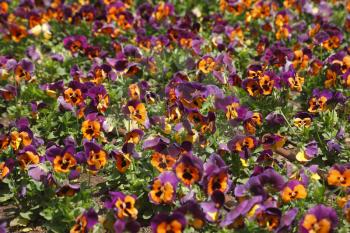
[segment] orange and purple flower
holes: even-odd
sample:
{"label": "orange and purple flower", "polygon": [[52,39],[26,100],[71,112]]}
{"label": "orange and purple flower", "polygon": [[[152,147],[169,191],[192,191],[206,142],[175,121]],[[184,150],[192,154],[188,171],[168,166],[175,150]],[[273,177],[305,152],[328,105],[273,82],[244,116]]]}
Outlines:
{"label": "orange and purple flower", "polygon": [[150,201],[151,202],[158,205],[159,204],[172,204],[175,199],[178,180],[176,176],[173,172],[169,171],[167,171],[162,173],[156,178],[155,178],[150,186],[150,191],[148,196]]}
{"label": "orange and purple flower", "polygon": [[173,214],[169,215],[162,213],[159,214],[154,217],[151,222],[151,226],[153,233],[161,233],[165,232],[180,233],[185,229],[187,223],[186,219],[182,213],[178,212],[174,212]]}
{"label": "orange and purple flower", "polygon": [[193,185],[194,183],[198,182],[202,179],[203,171],[203,164],[202,160],[195,156],[187,153],[181,156],[174,166],[174,170],[179,180],[180,180],[187,186]]}
{"label": "orange and purple flower", "polygon": [[299,232],[304,233],[320,232],[325,233],[333,232],[333,231],[338,223],[338,219],[336,211],[332,208],[321,204],[315,206],[308,211],[304,216],[300,222],[299,227]]}

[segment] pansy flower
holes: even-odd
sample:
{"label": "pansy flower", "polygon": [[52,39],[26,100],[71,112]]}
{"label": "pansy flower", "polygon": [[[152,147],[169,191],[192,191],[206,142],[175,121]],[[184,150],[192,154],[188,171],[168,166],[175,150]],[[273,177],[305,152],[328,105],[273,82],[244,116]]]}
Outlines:
{"label": "pansy flower", "polygon": [[121,192],[109,192],[110,196],[110,200],[108,200],[105,204],[106,208],[115,210],[115,215],[117,219],[123,219],[121,220],[127,219],[129,218],[134,220],[137,219],[138,211],[135,206],[136,201],[136,197],[133,195],[128,195]]}
{"label": "pansy flower", "polygon": [[37,151],[34,146],[30,145],[23,148],[23,149],[19,151],[19,153],[17,157],[17,159],[20,165],[21,169],[26,169],[29,164],[38,164],[40,161],[40,157],[37,152]]}
{"label": "pansy flower", "polygon": [[182,233],[185,228],[187,223],[186,219],[182,213],[178,212],[174,212],[173,214],[169,215],[162,213],[159,214],[154,217],[151,222],[151,226],[153,233],[165,233],[163,232]]}
{"label": "pansy flower", "polygon": [[308,64],[312,57],[312,53],[310,49],[306,48],[302,48],[304,49],[299,49],[294,51],[294,55],[292,63],[295,70],[296,69],[304,69],[308,67]]}
{"label": "pansy flower", "polygon": [[139,154],[135,151],[135,144],[131,143],[124,143],[124,144],[121,151],[113,151],[111,152],[111,156],[116,160],[116,164],[115,164],[118,171],[122,173],[125,173],[129,167],[132,161],[131,158],[137,159],[139,158]]}
{"label": "pansy flower", "polygon": [[335,164],[328,172],[327,180],[329,185],[345,187],[350,187],[350,167],[348,164],[342,165]]}
{"label": "pansy flower", "polygon": [[222,207],[224,206],[225,200],[225,196],[221,191],[217,190],[213,192],[210,198],[212,200],[205,202],[201,202],[200,205],[202,208],[205,215],[206,220],[210,222],[218,222],[222,217]]}
{"label": "pansy flower", "polygon": [[8,11],[9,6],[7,1],[6,0],[2,0],[1,2],[0,0],[0,15],[2,14],[6,14]]}
{"label": "pansy flower", "polygon": [[299,128],[305,127],[306,128],[310,127],[312,122],[313,117],[310,113],[306,112],[298,112],[294,117],[293,121],[294,125],[295,126]]}
{"label": "pansy flower", "polygon": [[234,119],[238,117],[238,109],[240,106],[239,100],[236,97],[232,96],[228,96],[221,99],[220,98],[216,99],[215,103],[215,107],[218,109],[224,110],[226,114],[225,114],[227,119],[230,120]]}
{"label": "pansy flower", "polygon": [[85,120],[82,125],[82,127],[83,137],[89,140],[91,140],[94,138],[98,138],[100,135],[100,130],[101,126],[99,122],[100,121],[94,120]]}
{"label": "pansy flower", "polygon": [[29,130],[22,129],[24,130],[16,131],[12,131],[10,134],[10,141],[11,147],[15,150],[17,150],[23,147],[24,147],[28,146],[32,144],[32,136],[33,138],[32,132],[28,129]]}
{"label": "pansy flower", "polygon": [[65,184],[61,186],[56,190],[56,195],[60,197],[66,196],[71,197],[73,196],[80,191],[80,185],[78,184]]}
{"label": "pansy flower", "polygon": [[33,78],[35,67],[34,65],[29,59],[25,58],[23,59],[17,63],[15,60],[9,60],[7,63],[7,67],[9,70],[13,70],[16,82],[18,83],[22,80],[26,81],[30,81]]}
{"label": "pansy flower", "polygon": [[71,82],[68,88],[64,90],[64,98],[65,102],[73,106],[80,106],[84,101],[84,97],[83,92],[81,88],[81,84],[77,82],[73,81],[74,82]]}
{"label": "pansy flower", "polygon": [[89,208],[91,209],[85,211],[80,215],[76,218],[75,223],[71,229],[70,228],[70,233],[82,233],[87,232],[94,227],[94,226],[98,221],[98,216],[94,209],[93,208]]}
{"label": "pansy flower", "polygon": [[199,182],[202,177],[203,171],[203,162],[197,157],[193,155],[186,153],[188,154],[183,154],[174,166],[174,169],[177,177],[187,186],[189,186],[197,182]]}
{"label": "pansy flower", "polygon": [[316,113],[325,111],[327,108],[327,104],[331,99],[333,96],[332,92],[329,92],[331,91],[324,89],[326,90],[321,91],[317,89],[313,91],[312,96],[308,101],[309,105],[308,111],[311,113]]}
{"label": "pansy flower", "polygon": [[161,2],[156,6],[155,5],[154,11],[152,15],[152,18],[159,22],[163,20],[165,20],[165,18],[174,13],[174,7],[171,3],[167,3]]}
{"label": "pansy flower", "polygon": [[170,171],[175,163],[176,163],[177,158],[174,156],[168,154],[164,154],[156,151],[151,155],[151,162],[152,166],[156,168],[159,172]]}
{"label": "pansy flower", "polygon": [[87,39],[85,36],[79,35],[75,35],[71,36],[65,37],[63,41],[64,47],[65,48],[71,52],[73,54],[75,54],[79,52],[80,51],[84,50],[87,46]]}
{"label": "pansy flower", "polygon": [[15,86],[8,84],[7,84],[2,88],[0,88],[0,95],[3,99],[3,100],[7,101],[11,101],[11,100],[15,99],[15,98],[17,95],[17,88]]}
{"label": "pansy flower", "polygon": [[76,167],[77,163],[77,159],[75,157],[75,148],[71,145],[69,145],[63,148],[54,145],[50,147],[49,147],[46,152],[46,158],[50,161],[51,161],[53,165],[54,171],[62,173],[67,173],[69,172]]}
{"label": "pansy flower", "polygon": [[293,68],[282,74],[282,79],[287,83],[289,87],[292,91],[301,92],[303,87],[304,82],[304,78],[299,75]]}
{"label": "pansy flower", "polygon": [[104,167],[106,165],[107,161],[107,153],[103,150],[101,146],[93,142],[89,142],[87,140],[84,144],[84,153],[86,161],[88,165],[88,169],[92,170],[93,171],[97,171]]}
{"label": "pansy flower", "polygon": [[167,171],[162,173],[156,178],[155,178],[150,186],[149,198],[150,202],[154,203],[155,204],[169,204],[173,202],[175,198],[178,181],[177,177],[174,173],[170,171]]}
{"label": "pansy flower", "polygon": [[285,202],[289,202],[298,199],[305,199],[307,195],[307,191],[305,188],[305,187],[300,181],[296,180],[290,180],[292,181],[288,181],[285,186],[282,190],[281,194],[282,200]]}
{"label": "pansy flower", "polygon": [[197,65],[199,71],[203,72],[205,74],[211,73],[214,69],[216,64],[214,58],[210,56],[203,56],[199,61]]}
{"label": "pansy flower", "polygon": [[128,143],[138,144],[144,135],[144,132],[142,130],[138,129],[133,129],[133,130],[127,133],[126,132],[125,139],[124,141]]}
{"label": "pansy flower", "polygon": [[282,215],[282,211],[279,209],[275,207],[267,205],[268,206],[263,205],[259,205],[258,209],[255,212],[255,218],[257,222],[260,227],[266,228],[270,231],[276,230],[280,224],[280,222]]}
{"label": "pansy flower", "polygon": [[304,233],[320,232],[325,233],[332,232],[338,223],[338,218],[336,212],[333,208],[320,204],[321,205],[317,205],[310,209],[308,211],[304,216],[300,222],[299,227],[299,232]]}
{"label": "pansy flower", "polygon": [[21,42],[20,41],[28,36],[28,33],[25,26],[21,25],[13,24],[8,25],[9,35],[7,35],[8,38],[17,43]]}
{"label": "pansy flower", "polygon": [[241,202],[230,211],[225,216],[220,223],[221,228],[222,227],[232,227],[232,228],[236,229],[244,227],[244,219],[245,215],[253,209],[257,205],[263,200],[261,196],[253,196],[252,198],[248,199],[246,199]]}
{"label": "pansy flower", "polygon": [[249,117],[243,121],[243,126],[246,133],[251,134],[255,134],[257,129],[257,127],[262,125],[262,114],[258,112],[254,112],[251,117]]}
{"label": "pansy flower", "polygon": [[138,123],[142,125],[146,125],[148,120],[147,114],[147,110],[144,104],[139,101],[135,100],[132,100],[128,102],[126,106],[124,106],[124,112],[129,115],[130,118]]}
{"label": "pansy flower", "polygon": [[283,147],[286,141],[286,137],[277,134],[273,134],[267,133],[269,134],[265,134],[262,136],[261,143],[262,144],[264,149],[267,150],[269,149],[276,150]]}
{"label": "pansy flower", "polygon": [[189,225],[193,227],[197,230],[201,229],[205,224],[206,223],[205,214],[199,203],[192,199],[191,199],[180,205],[182,206],[178,208],[174,211],[179,212],[181,212],[186,217],[188,224]]}
{"label": "pansy flower", "polygon": [[90,88],[87,94],[91,99],[91,105],[95,108],[96,108],[98,112],[103,113],[106,111],[109,105],[110,99],[108,94],[104,86],[102,85],[97,85],[91,88]]}
{"label": "pansy flower", "polygon": [[267,196],[268,198],[269,192],[277,191],[281,191],[285,183],[285,182],[282,176],[272,168],[265,168],[267,169],[262,169],[262,171],[258,171],[257,173],[250,177],[246,184],[242,185],[237,185],[234,190],[235,196],[239,197],[243,197],[245,196],[250,192],[255,195],[262,195],[266,200]]}
{"label": "pansy flower", "polygon": [[0,162],[0,181],[4,180],[11,172],[14,167],[15,163],[13,159],[9,158],[11,159],[8,159],[4,161]]}
{"label": "pansy flower", "polygon": [[220,156],[216,154],[212,154],[209,159],[204,165],[204,173],[202,182],[201,182],[204,188],[209,196],[211,195],[217,190],[223,193],[225,193],[229,190],[231,183],[230,178],[229,180],[228,168],[225,163]]}
{"label": "pansy flower", "polygon": [[109,4],[108,5],[106,8],[106,13],[107,22],[110,23],[112,21],[116,21],[117,19],[117,15],[122,12],[126,10],[126,7],[124,3],[120,1],[116,1],[115,3]]}
{"label": "pansy flower", "polygon": [[252,151],[257,147],[258,143],[258,141],[252,136],[235,136],[234,138],[227,143],[227,147],[232,151],[234,152],[238,152],[241,158],[246,159],[248,158],[251,152]]}

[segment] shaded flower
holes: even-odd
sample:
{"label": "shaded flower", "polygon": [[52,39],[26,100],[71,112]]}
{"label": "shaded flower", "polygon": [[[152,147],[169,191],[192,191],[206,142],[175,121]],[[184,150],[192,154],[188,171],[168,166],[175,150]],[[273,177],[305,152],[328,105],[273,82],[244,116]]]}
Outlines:
{"label": "shaded flower", "polygon": [[159,214],[154,217],[151,222],[151,226],[153,233],[160,233],[167,232],[180,233],[184,230],[187,223],[187,222],[183,214],[179,212],[174,212],[173,214],[169,215],[162,213]]}

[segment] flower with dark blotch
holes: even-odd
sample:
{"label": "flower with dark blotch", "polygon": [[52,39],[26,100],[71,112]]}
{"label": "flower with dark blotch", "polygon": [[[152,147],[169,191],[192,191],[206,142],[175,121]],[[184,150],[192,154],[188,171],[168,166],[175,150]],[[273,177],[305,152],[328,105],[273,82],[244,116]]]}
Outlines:
{"label": "flower with dark blotch", "polygon": [[22,80],[29,81],[32,79],[34,73],[35,67],[34,65],[29,59],[25,58],[23,59],[17,63],[14,61],[12,62],[10,61],[7,63],[8,69],[15,71],[14,72],[16,82],[18,83]]}
{"label": "flower with dark blotch", "polygon": [[165,18],[173,14],[174,12],[174,7],[171,3],[167,3],[161,2],[156,6],[154,7],[154,11],[152,15],[152,19],[153,19],[159,22],[163,20],[165,20]]}
{"label": "flower with dark blotch", "polygon": [[131,119],[132,120],[142,125],[147,125],[148,123],[147,110],[144,104],[136,100],[132,100],[127,103],[127,104],[123,109],[126,114],[128,114]]}
{"label": "flower with dark blotch", "polygon": [[262,136],[261,143],[262,144],[264,149],[266,150],[270,149],[275,150],[283,147],[286,141],[286,137],[277,134],[273,134],[267,133],[269,134],[265,134]]}
{"label": "flower with dark blotch", "polygon": [[225,193],[229,190],[231,183],[228,172],[228,167],[219,155],[215,154],[212,154],[209,159],[204,165],[204,173],[202,182],[201,182],[204,188],[209,196],[211,195],[217,190],[223,193]]}
{"label": "flower with dark blotch", "polygon": [[28,33],[25,26],[21,25],[14,24],[10,24],[8,27],[9,33],[8,38],[9,38],[13,41],[17,43],[21,42],[20,41],[28,36]]}
{"label": "flower with dark blotch", "polygon": [[210,56],[203,56],[199,61],[197,65],[198,70],[204,73],[205,74],[211,73],[214,69],[216,64],[214,58]]}
{"label": "flower with dark blotch", "polygon": [[275,207],[267,205],[268,206],[263,205],[259,205],[258,209],[255,212],[255,218],[257,222],[260,227],[266,228],[270,231],[276,230],[280,224],[280,222],[282,215],[282,211],[279,209]]}
{"label": "flower with dark blotch", "polygon": [[310,49],[306,48],[302,48],[304,49],[299,49],[294,51],[294,55],[292,63],[295,70],[296,69],[304,69],[308,67],[308,64],[312,57],[312,53]]}
{"label": "flower with dark blotch", "polygon": [[156,168],[159,172],[168,171],[170,171],[175,163],[177,159],[176,157],[168,154],[158,153],[160,152],[155,151],[151,156],[151,162],[152,166]]}
{"label": "flower with dark blotch", "polygon": [[227,143],[227,146],[231,151],[238,152],[241,158],[246,159],[249,157],[251,151],[255,149],[257,147],[258,143],[254,136],[235,136],[234,138]]}
{"label": "flower with dark blotch", "polygon": [[91,229],[92,229],[94,225],[98,222],[98,216],[94,209],[93,208],[89,208],[91,209],[85,211],[80,215],[76,218],[75,223],[71,229],[70,228],[70,233],[82,233],[87,232]]}
{"label": "flower with dark blotch", "polygon": [[306,112],[298,112],[294,117],[294,121],[293,119],[294,126],[295,126],[299,128],[303,127],[307,128],[311,126],[312,121],[313,117],[310,113]]}
{"label": "flower with dark blotch", "polygon": [[142,138],[144,134],[144,132],[142,130],[138,129],[133,129],[133,130],[127,133],[126,132],[125,139],[124,141],[128,143],[138,144]]}
{"label": "flower with dark blotch", "polygon": [[9,6],[8,2],[6,0],[2,0],[1,2],[0,0],[0,15],[5,14],[8,12]]}
{"label": "flower with dark blotch", "polygon": [[113,151],[111,152],[111,156],[116,160],[116,164],[115,164],[118,171],[122,173],[125,173],[129,167],[132,161],[131,158],[137,159],[140,157],[138,153],[135,150],[135,144],[131,143],[124,143],[124,144],[121,151]]}
{"label": "flower with dark blotch", "polygon": [[60,197],[65,196],[73,197],[76,193],[80,191],[80,185],[78,184],[66,184],[60,187],[56,190],[56,195]]}
{"label": "flower with dark blotch", "polygon": [[338,219],[336,211],[332,208],[321,204],[315,206],[309,210],[300,222],[299,227],[299,232],[304,233],[311,233],[318,232],[327,233],[332,232],[338,223]]}
{"label": "flower with dark blotch", "polygon": [[21,168],[24,169],[30,164],[38,164],[40,161],[40,157],[37,152],[34,146],[30,145],[23,148],[23,149],[19,151],[19,153],[17,157],[17,159],[19,163]]}
{"label": "flower with dark blotch", "polygon": [[72,105],[73,106],[77,106],[81,105],[84,101],[84,97],[83,97],[81,89],[77,88],[68,87],[64,92],[64,98],[65,102]]}
{"label": "flower with dark blotch", "polygon": [[104,167],[106,165],[107,161],[107,153],[103,150],[101,146],[93,142],[85,142],[84,144],[84,148],[85,158],[88,165],[88,168],[93,171],[97,171]]}
{"label": "flower with dark blotch", "polygon": [[178,181],[177,177],[174,173],[170,171],[167,171],[162,173],[156,178],[155,178],[150,186],[150,191],[148,195],[150,202],[154,203],[155,204],[171,204],[174,200],[175,198]]}
{"label": "flower with dark blotch", "polygon": [[71,52],[73,54],[75,54],[80,51],[84,50],[87,46],[87,38],[84,36],[79,35],[75,35],[73,36],[69,36],[63,39],[65,40],[63,40],[64,48],[65,48]]}
{"label": "flower with dark blotch", "polygon": [[308,111],[312,113],[316,113],[325,111],[327,108],[327,102],[332,99],[333,95],[329,90],[323,90],[321,91],[317,89],[313,91],[312,96],[308,101],[309,105]]}
{"label": "flower with dark blotch", "polygon": [[177,177],[187,186],[189,186],[201,180],[203,172],[203,162],[197,157],[193,155],[186,153],[188,154],[183,154],[174,166],[174,169]]}
{"label": "flower with dark blotch", "polygon": [[163,232],[182,233],[185,228],[187,223],[186,219],[182,213],[178,212],[174,212],[173,214],[169,215],[162,213],[159,214],[154,217],[151,222],[151,226],[153,233],[165,233]]}
{"label": "flower with dark blotch", "polygon": [[281,76],[283,81],[287,84],[292,91],[301,92],[302,90],[305,79],[298,74],[294,69],[290,69],[289,71],[283,72]]}
{"label": "flower with dark blotch", "polygon": [[95,108],[96,108],[98,112],[103,113],[107,110],[110,101],[109,96],[104,86],[102,85],[97,85],[91,88],[90,88],[87,94],[91,99],[91,105]]}
{"label": "flower with dark blotch", "polygon": [[87,119],[82,123],[82,127],[81,130],[83,134],[83,137],[87,139],[87,140],[91,140],[100,136],[101,132],[101,122],[100,124],[99,119],[96,118],[91,115],[91,117],[87,117]]}
{"label": "flower with dark blotch", "polygon": [[72,146],[67,146],[63,148],[59,147],[58,147],[54,145],[54,146],[49,147],[46,152],[46,158],[50,161],[51,161],[53,165],[54,171],[58,172],[67,173],[69,172],[76,167],[77,163],[77,161],[75,157],[75,148]]}
{"label": "flower with dark blotch", "polygon": [[262,117],[261,113],[257,112],[253,112],[251,117],[249,117],[243,121],[243,126],[246,133],[251,134],[255,134],[257,129],[257,127],[262,125]]}
{"label": "flower with dark blotch", "polygon": [[305,199],[307,195],[307,191],[304,186],[300,181],[296,180],[292,180],[287,182],[281,193],[282,200],[285,202],[289,202],[298,199]]}
{"label": "flower with dark blotch", "polygon": [[329,171],[327,176],[327,180],[329,185],[345,187],[350,187],[350,164],[340,165],[337,164],[333,166],[332,167]]}
{"label": "flower with dark blotch", "polygon": [[110,196],[110,200],[108,200],[105,204],[106,208],[114,210],[116,214],[116,218],[121,219],[129,219],[127,218],[133,219],[137,219],[138,211],[135,207],[136,199],[137,198],[133,195],[128,195],[121,192],[109,192]]}

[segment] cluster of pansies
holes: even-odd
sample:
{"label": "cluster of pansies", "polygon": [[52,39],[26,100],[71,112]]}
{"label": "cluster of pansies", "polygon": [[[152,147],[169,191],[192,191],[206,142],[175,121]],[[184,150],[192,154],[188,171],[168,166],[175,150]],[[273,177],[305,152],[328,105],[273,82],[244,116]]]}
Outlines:
{"label": "cluster of pansies", "polygon": [[139,0],[0,0],[0,213],[0,232],[28,231],[69,232],[143,232],[166,233],[195,232],[295,232],[308,233],[349,232],[350,228],[350,62],[350,1],[294,0],[143,1]]}

